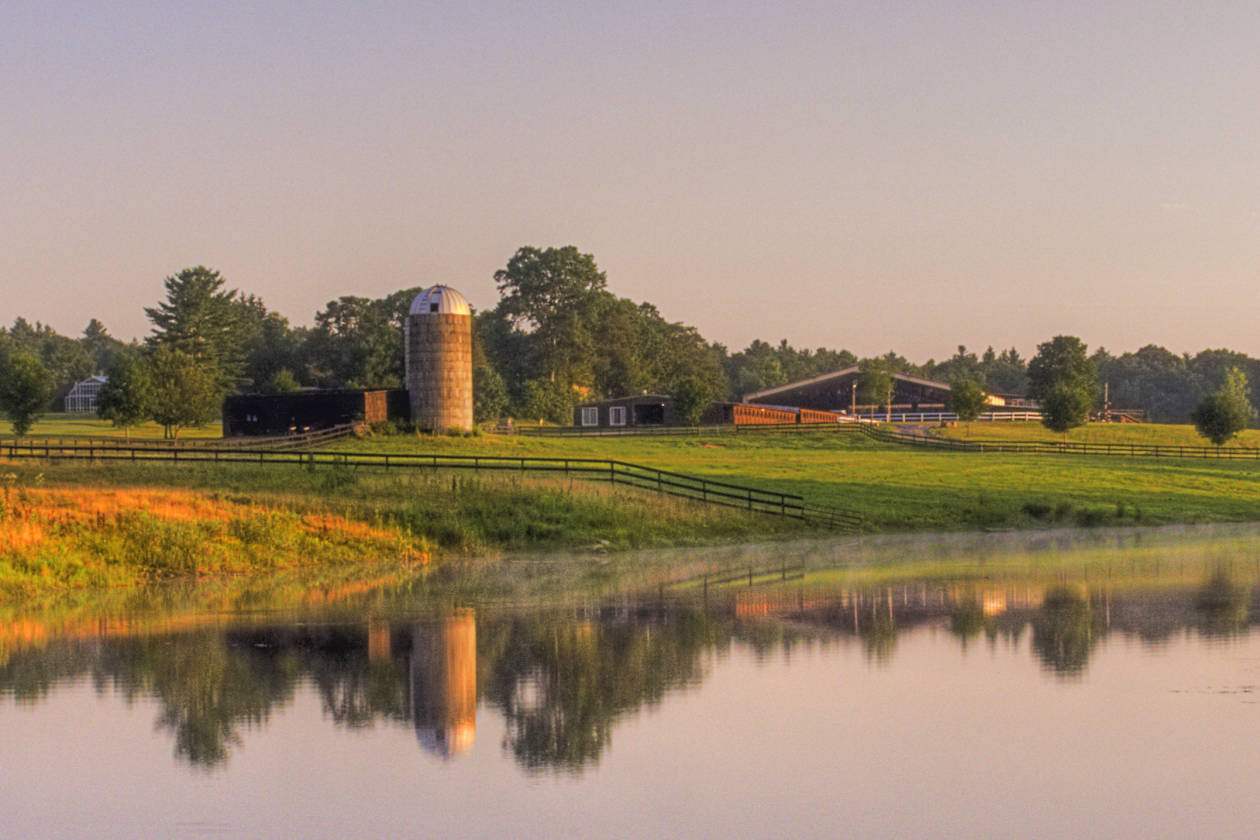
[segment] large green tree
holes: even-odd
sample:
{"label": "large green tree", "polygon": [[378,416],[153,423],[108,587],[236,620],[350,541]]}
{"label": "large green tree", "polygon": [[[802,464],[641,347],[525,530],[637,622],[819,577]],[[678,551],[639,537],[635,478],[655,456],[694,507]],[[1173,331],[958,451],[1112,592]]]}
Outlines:
{"label": "large green tree", "polygon": [[1041,404],[1042,424],[1053,431],[1065,432],[1086,422],[1097,401],[1099,388],[1096,366],[1086,353],[1087,347],[1076,337],[1061,335],[1039,345],[1037,353],[1029,363],[1028,370],[1029,386],[1028,395]]}
{"label": "large green tree", "polygon": [[246,349],[253,331],[236,290],[224,289],[225,282],[219,273],[203,266],[185,269],[165,280],[166,299],[144,311],[154,326],[148,342],[151,347],[164,347],[179,351],[193,358],[211,378],[213,391],[219,398],[235,390],[242,381]]}
{"label": "large green tree", "polygon": [[1184,422],[1193,410],[1201,392],[1195,377],[1190,371],[1186,357],[1177,355],[1160,346],[1148,345],[1136,351],[1105,359],[1099,367],[1099,378],[1109,386],[1109,401],[1116,409],[1139,409],[1145,411],[1149,419],[1164,422]]}
{"label": "large green tree", "polygon": [[176,438],[183,427],[201,425],[214,419],[217,415],[222,397],[216,377],[216,372],[208,362],[199,359],[187,352],[168,345],[160,345],[153,350],[147,358],[151,392],[150,417],[163,426],[166,438]]}
{"label": "large green tree", "polygon": [[308,381],[321,387],[378,388],[401,388],[405,376],[404,327],[410,303],[421,289],[408,288],[379,299],[351,296],[343,296],[329,303],[315,316],[315,327],[305,335],[304,353]]}
{"label": "large green tree", "polygon": [[110,335],[104,325],[97,318],[92,318],[84,330],[82,336],[79,340],[79,344],[90,358],[93,372],[101,372],[109,370],[116,360],[126,349],[127,345]]}
{"label": "large green tree", "polygon": [[591,254],[584,254],[572,245],[559,248],[521,247],[509,260],[505,268],[494,273],[501,298],[497,308],[518,328],[532,334],[531,348],[532,378],[545,378],[555,383],[586,387],[592,384],[595,337],[593,330],[601,307],[605,304],[605,276]]}
{"label": "large green tree", "polygon": [[950,393],[948,399],[950,410],[957,414],[959,420],[968,424],[968,434],[970,430],[970,425],[983,411],[987,403],[987,395],[981,385],[973,379],[962,375],[950,382]]}
{"label": "large green tree", "polygon": [[1200,435],[1209,439],[1217,446],[1221,446],[1246,428],[1254,415],[1249,396],[1249,389],[1245,374],[1235,367],[1228,373],[1222,386],[1202,401],[1194,411],[1191,418]]}
{"label": "large green tree", "polygon": [[59,334],[50,326],[37,322],[33,325],[24,318],[18,316],[7,332],[7,339],[4,343],[10,350],[27,352],[35,356],[48,372],[53,384],[54,392],[64,392],[74,383],[82,380],[93,372],[93,360],[79,341]]}
{"label": "large green tree", "polygon": [[27,351],[15,351],[7,354],[0,363],[0,407],[11,422],[15,436],[21,436],[26,434],[40,414],[47,410],[53,387],[52,375],[36,355]]}
{"label": "large green tree", "polygon": [[128,439],[131,428],[149,418],[152,412],[153,390],[149,364],[135,353],[123,353],[117,357],[107,372],[107,380],[100,393],[97,412],[102,419],[110,420],[116,427],[123,428]]}

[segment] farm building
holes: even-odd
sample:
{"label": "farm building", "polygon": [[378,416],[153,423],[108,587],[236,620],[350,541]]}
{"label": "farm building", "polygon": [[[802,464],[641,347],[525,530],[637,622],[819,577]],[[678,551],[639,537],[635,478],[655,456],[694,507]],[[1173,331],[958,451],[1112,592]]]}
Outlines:
{"label": "farm building", "polygon": [[377,423],[392,419],[402,419],[409,416],[407,392],[403,390],[305,390],[282,394],[241,394],[228,397],[222,406],[223,437],[254,435],[281,435],[354,423]]}
{"label": "farm building", "polygon": [[[574,426],[592,428],[600,427],[671,426],[681,425],[682,421],[675,412],[672,399],[668,396],[648,394],[583,403],[574,408]],[[760,405],[743,403],[715,402],[710,405],[701,418],[701,425],[771,425],[829,423],[838,422],[840,416],[836,413],[778,405]]]}
{"label": "farm building", "polygon": [[[852,366],[831,373],[747,394],[743,398],[743,403],[765,403],[770,402],[827,412],[841,412],[872,413],[876,407],[859,403],[859,383],[861,372],[858,366]],[[950,391],[950,384],[894,373],[892,401],[894,411],[940,411],[945,409]],[[994,406],[1001,406],[1005,403],[1002,397],[990,396],[987,402]]]}
{"label": "farm building", "polygon": [[675,413],[672,397],[656,394],[637,395],[583,403],[574,408],[574,425],[581,427],[618,427],[656,425],[676,425],[680,422]]}
{"label": "farm building", "polygon": [[803,409],[785,405],[770,405],[722,402],[713,404],[706,413],[702,422],[706,424],[767,425],[833,423],[839,422],[840,415],[835,412]]}
{"label": "farm building", "polygon": [[107,381],[107,377],[97,375],[74,384],[66,394],[65,399],[65,411],[71,413],[94,413],[97,409],[101,390]]}
{"label": "farm building", "polygon": [[411,420],[421,430],[468,429],[472,428],[471,309],[466,299],[455,289],[438,284],[419,293],[410,306],[404,333],[404,353],[407,389],[387,390],[305,390],[284,394],[241,394],[226,398],[222,410],[223,436],[279,435],[354,423],[375,423],[390,420]]}

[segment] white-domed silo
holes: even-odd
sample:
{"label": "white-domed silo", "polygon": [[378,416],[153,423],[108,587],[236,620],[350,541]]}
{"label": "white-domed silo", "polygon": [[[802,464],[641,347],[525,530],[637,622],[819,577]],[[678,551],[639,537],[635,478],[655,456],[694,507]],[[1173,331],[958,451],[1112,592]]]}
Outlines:
{"label": "white-domed silo", "polygon": [[458,291],[443,285],[437,285],[421,292],[412,302],[406,324],[405,350],[406,380],[413,422],[418,429],[440,431],[450,429],[471,430],[473,426],[471,312],[468,302]]}

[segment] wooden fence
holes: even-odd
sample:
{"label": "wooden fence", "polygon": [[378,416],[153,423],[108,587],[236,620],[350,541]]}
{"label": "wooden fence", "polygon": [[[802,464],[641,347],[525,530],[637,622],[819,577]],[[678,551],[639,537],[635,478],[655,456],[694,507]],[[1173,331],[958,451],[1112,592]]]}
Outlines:
{"label": "wooden fence", "polygon": [[26,440],[0,440],[0,458],[147,463],[293,465],[310,468],[449,469],[479,471],[551,473],[627,486],[704,503],[799,519],[843,531],[860,531],[864,520],[855,513],[806,503],[800,495],[773,491],[674,472],[613,459],[453,455],[372,452],[362,453],[286,448],[251,449],[203,446],[153,446],[130,444],[122,441]]}
{"label": "wooden fence", "polygon": [[167,451],[178,449],[289,449],[305,447],[348,437],[354,434],[354,425],[341,425],[333,427],[288,435],[259,437],[245,436],[226,438],[194,438],[182,440],[140,438],[129,440],[112,437],[68,436],[53,438],[15,438],[11,436],[0,437],[0,448],[11,444],[54,449],[70,445],[86,446],[104,449],[121,445],[127,448]]}
{"label": "wooden fence", "polygon": [[1000,441],[964,441],[895,431],[872,424],[862,423],[859,428],[861,432],[870,438],[884,442],[954,451],[1029,454],[1077,454],[1133,457],[1226,459],[1231,460],[1260,460],[1260,448],[1241,447],[1190,446],[1131,443],[1103,443],[1039,441],[1010,442]]}

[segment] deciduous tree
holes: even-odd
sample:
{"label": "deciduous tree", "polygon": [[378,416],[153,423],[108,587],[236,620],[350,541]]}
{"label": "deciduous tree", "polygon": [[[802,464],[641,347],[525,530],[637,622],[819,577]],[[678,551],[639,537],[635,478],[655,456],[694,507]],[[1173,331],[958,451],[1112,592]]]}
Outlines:
{"label": "deciduous tree", "polygon": [[36,419],[47,409],[53,387],[53,380],[48,370],[35,354],[25,351],[16,351],[8,354],[0,363],[0,407],[11,422],[15,436],[23,436],[28,432]]}
{"label": "deciduous tree", "polygon": [[134,353],[124,353],[116,358],[107,373],[107,380],[100,393],[98,403],[98,416],[111,421],[114,426],[123,428],[129,440],[130,428],[149,418],[152,409],[153,397],[152,381],[148,364]]}
{"label": "deciduous tree", "polygon": [[1098,390],[1097,370],[1087,354],[1086,347],[1078,338],[1071,336],[1057,336],[1050,341],[1039,345],[1038,352],[1028,365],[1029,396],[1040,401],[1043,425],[1054,431],[1064,432],[1086,422],[1097,400]]}
{"label": "deciduous tree", "polygon": [[541,249],[527,245],[517,250],[504,269],[496,271],[495,278],[501,297],[498,307],[516,326],[533,334],[533,378],[541,377],[563,384],[585,386],[591,384],[594,337],[592,331],[599,309],[604,302],[606,278],[591,254],[581,254],[575,246]]}
{"label": "deciduous tree", "polygon": [[1203,400],[1192,414],[1192,420],[1199,434],[1220,446],[1246,429],[1254,414],[1250,401],[1248,385],[1245,374],[1235,367],[1227,374],[1225,383],[1216,391]]}
{"label": "deciduous tree", "polygon": [[965,377],[960,377],[951,382],[948,403],[952,411],[957,415],[959,420],[968,424],[968,434],[970,430],[970,423],[974,421],[986,407],[987,395],[979,383],[972,379]]}
{"label": "deciduous tree", "polygon": [[166,438],[176,438],[183,427],[201,425],[215,418],[218,413],[222,396],[214,371],[208,362],[197,359],[191,354],[168,345],[160,345],[154,349],[148,358],[149,375],[152,387],[151,418],[163,426]]}

